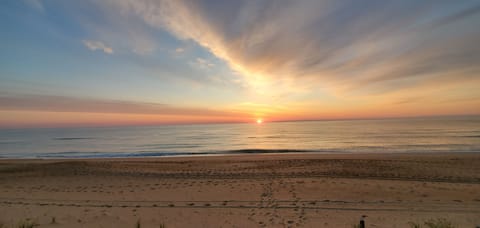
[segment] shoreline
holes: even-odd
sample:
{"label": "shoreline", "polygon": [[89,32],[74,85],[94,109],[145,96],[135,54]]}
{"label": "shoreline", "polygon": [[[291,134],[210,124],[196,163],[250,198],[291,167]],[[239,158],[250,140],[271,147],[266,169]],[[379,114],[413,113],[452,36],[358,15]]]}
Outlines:
{"label": "shoreline", "polygon": [[[467,152],[465,151],[457,152],[445,151],[447,152],[439,151],[406,152],[366,152],[334,151],[330,152],[326,151],[302,150],[296,150],[286,149],[285,152],[276,149],[270,150],[258,149],[245,149],[243,150],[234,150],[229,153],[213,152],[187,153],[183,154],[179,152],[174,155],[167,153],[163,153],[167,155],[153,155],[151,156],[135,155],[135,152],[125,156],[81,156],[63,157],[59,156],[31,157],[0,157],[0,161],[18,161],[22,160],[26,161],[41,160],[113,160],[136,159],[154,159],[152,160],[167,158],[176,158],[185,159],[183,158],[223,157],[227,158],[231,156],[233,157],[250,156],[264,156],[268,155],[275,156],[289,156],[293,155],[308,156],[317,156],[332,157],[346,155],[350,157],[375,156],[381,156],[396,155],[403,156],[440,155],[469,155],[480,154],[480,151],[471,151]],[[161,153],[153,153],[156,154],[163,154]],[[242,151],[249,151],[247,152],[240,152]]]}

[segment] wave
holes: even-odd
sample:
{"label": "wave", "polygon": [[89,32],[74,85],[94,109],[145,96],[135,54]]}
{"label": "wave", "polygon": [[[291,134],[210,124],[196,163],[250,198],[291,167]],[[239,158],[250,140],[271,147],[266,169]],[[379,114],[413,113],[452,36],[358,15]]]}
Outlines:
{"label": "wave", "polygon": [[94,139],[96,138],[90,137],[61,137],[59,138],[53,138],[53,140],[89,140]]}
{"label": "wave", "polygon": [[312,150],[292,149],[240,149],[238,150],[230,150],[224,151],[221,153],[228,154],[250,154],[269,153],[293,153],[312,152],[316,152],[319,150]]}
{"label": "wave", "polygon": [[[56,159],[54,158],[63,159],[102,158],[131,158],[135,157],[139,158],[144,157],[146,158],[151,157],[162,157],[185,156],[206,156],[213,155],[258,154],[278,154],[301,153],[332,154],[344,154],[365,153],[376,152],[371,150],[363,151],[344,149],[340,149],[324,149],[314,150],[292,149],[242,149],[236,150],[214,151],[190,152],[153,151],[120,152],[80,152],[70,151],[64,152],[32,154],[33,153],[11,154],[4,154],[0,155],[0,158],[5,159],[13,158],[18,159]],[[449,150],[410,150],[382,151],[382,153],[431,153],[454,152],[480,152],[480,148],[471,148],[469,149],[461,149],[453,151]]]}
{"label": "wave", "polygon": [[137,147],[143,148],[156,149],[173,149],[190,148],[198,148],[203,146],[199,144],[147,144],[145,145],[138,145]]}
{"label": "wave", "polygon": [[[3,154],[0,158],[37,158],[41,159],[60,158],[117,158],[140,157],[160,157],[183,156],[211,155],[221,155],[244,154],[260,154],[283,153],[295,153],[318,152],[322,152],[317,150],[308,150],[286,149],[242,149],[238,150],[212,151],[190,152],[183,152],[161,151],[146,151],[124,152],[84,152],[70,151],[50,153],[38,153],[34,154],[30,153],[14,154]],[[330,152],[336,152],[334,151],[327,151]],[[335,151],[338,153],[339,151]]]}

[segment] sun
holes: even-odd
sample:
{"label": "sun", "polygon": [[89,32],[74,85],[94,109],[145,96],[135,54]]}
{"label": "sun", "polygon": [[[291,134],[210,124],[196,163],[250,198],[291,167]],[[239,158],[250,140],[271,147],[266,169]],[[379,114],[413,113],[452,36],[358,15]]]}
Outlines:
{"label": "sun", "polygon": [[263,122],[264,121],[260,118],[256,120],[257,125],[258,124],[262,124]]}

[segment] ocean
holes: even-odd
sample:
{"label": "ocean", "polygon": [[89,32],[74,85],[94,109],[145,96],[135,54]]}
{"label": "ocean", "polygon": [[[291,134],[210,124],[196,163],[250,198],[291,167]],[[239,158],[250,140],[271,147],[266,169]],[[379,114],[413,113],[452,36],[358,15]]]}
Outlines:
{"label": "ocean", "polygon": [[274,122],[262,123],[175,125],[126,127],[67,128],[47,129],[14,129],[0,130],[0,158],[81,158],[181,156],[234,154],[251,153],[418,153],[441,152],[480,152],[480,116],[468,116],[466,117],[445,117],[361,120]]}

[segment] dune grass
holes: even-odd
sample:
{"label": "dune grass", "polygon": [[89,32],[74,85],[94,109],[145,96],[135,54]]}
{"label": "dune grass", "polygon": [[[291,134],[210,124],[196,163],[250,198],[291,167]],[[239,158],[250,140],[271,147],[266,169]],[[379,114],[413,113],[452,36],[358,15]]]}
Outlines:
{"label": "dune grass", "polygon": [[410,222],[408,223],[411,228],[421,228],[421,225],[418,223],[412,222]]}
{"label": "dune grass", "polygon": [[456,228],[456,226],[451,222],[446,219],[442,218],[437,218],[439,219],[430,219],[422,224],[425,225],[423,226],[422,227],[421,223],[410,222],[407,224],[409,224],[411,228],[452,228]]}
{"label": "dune grass", "polygon": [[28,219],[20,221],[17,225],[17,228],[33,228],[37,226],[39,226],[39,224],[35,221]]}
{"label": "dune grass", "polygon": [[[409,222],[408,221],[408,225],[412,228],[456,228],[456,226],[451,222],[446,219],[442,218],[439,218],[435,219],[430,219],[426,221],[422,224],[423,223]],[[351,227],[356,228],[360,228],[360,226],[359,224],[355,224]]]}

